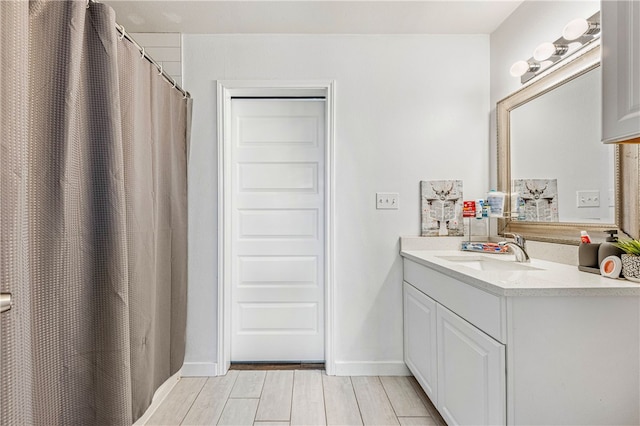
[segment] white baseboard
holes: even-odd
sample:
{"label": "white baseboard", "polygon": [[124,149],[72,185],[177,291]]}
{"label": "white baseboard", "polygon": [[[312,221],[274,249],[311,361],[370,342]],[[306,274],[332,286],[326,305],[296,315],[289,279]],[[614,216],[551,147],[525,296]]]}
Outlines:
{"label": "white baseboard", "polygon": [[378,362],[362,361],[335,361],[335,375],[340,376],[410,376],[411,374],[405,363],[402,361],[382,361]]}
{"label": "white baseboard", "polygon": [[156,391],[153,396],[151,404],[142,416],[133,424],[134,426],[145,425],[155,412],[174,387],[178,382],[181,376],[181,370],[180,370],[172,376],[163,383]]}
{"label": "white baseboard", "polygon": [[185,362],[182,367],[181,371],[182,377],[213,377],[218,375],[217,363],[195,362]]}

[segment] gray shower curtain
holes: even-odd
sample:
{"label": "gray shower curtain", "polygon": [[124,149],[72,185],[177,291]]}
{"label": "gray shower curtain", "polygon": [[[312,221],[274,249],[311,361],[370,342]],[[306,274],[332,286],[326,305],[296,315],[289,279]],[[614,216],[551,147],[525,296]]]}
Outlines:
{"label": "gray shower curtain", "polygon": [[130,424],[145,412],[157,387],[181,367],[184,355],[186,319],[187,202],[186,165],[191,102],[166,82],[130,42],[118,38],[113,10],[106,5],[81,1],[40,0],[0,1],[0,267],[0,291],[13,293],[14,307],[0,316],[0,420],[3,425],[41,424],[48,425]]}

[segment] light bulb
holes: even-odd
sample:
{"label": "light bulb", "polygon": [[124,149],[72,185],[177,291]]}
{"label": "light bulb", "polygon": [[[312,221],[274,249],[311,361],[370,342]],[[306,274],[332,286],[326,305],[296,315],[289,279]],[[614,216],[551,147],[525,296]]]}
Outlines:
{"label": "light bulb", "polygon": [[579,38],[585,34],[590,28],[589,22],[585,19],[581,18],[577,18],[569,22],[564,28],[562,34],[564,39],[571,41]]}
{"label": "light bulb", "polygon": [[551,42],[544,42],[538,46],[535,50],[533,54],[534,59],[538,61],[542,61],[546,60],[552,56],[556,53],[556,49],[555,45]]}
{"label": "light bulb", "polygon": [[535,50],[533,54],[534,59],[538,61],[544,61],[554,56],[558,56],[562,55],[566,53],[568,49],[568,45],[557,45],[553,43],[549,42],[544,42],[538,46]]}
{"label": "light bulb", "polygon": [[519,77],[527,73],[527,72],[531,72],[535,71],[539,69],[540,65],[535,63],[531,63],[521,60],[514,63],[510,69],[510,74],[515,77]]}
{"label": "light bulb", "polygon": [[528,70],[529,69],[529,65],[527,61],[521,60],[516,62],[515,62],[510,69],[510,74],[515,77],[519,77],[525,74]]}

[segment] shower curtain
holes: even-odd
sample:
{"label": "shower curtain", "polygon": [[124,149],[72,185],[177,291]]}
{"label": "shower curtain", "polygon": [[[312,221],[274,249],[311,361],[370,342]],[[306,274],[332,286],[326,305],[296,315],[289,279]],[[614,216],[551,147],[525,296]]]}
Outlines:
{"label": "shower curtain", "polygon": [[184,358],[186,317],[187,203],[186,168],[191,101],[167,83],[131,43],[118,37],[113,10],[106,5],[81,1],[40,0],[0,1],[0,291],[13,293],[14,307],[0,316],[0,423],[10,425],[36,424],[49,425],[130,424],[145,412],[157,387],[180,368]]}

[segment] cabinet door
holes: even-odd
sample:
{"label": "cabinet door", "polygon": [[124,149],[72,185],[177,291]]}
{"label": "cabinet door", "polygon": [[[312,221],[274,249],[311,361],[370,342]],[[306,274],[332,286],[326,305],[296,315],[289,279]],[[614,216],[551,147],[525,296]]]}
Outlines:
{"label": "cabinet door", "polygon": [[437,399],[436,391],[437,365],[436,334],[436,302],[431,299],[404,281],[404,354],[405,362],[430,399],[435,403]]}
{"label": "cabinet door", "polygon": [[602,33],[602,104],[602,122],[603,142],[615,142],[640,137],[640,1],[601,1]]}
{"label": "cabinet door", "polygon": [[441,305],[437,305],[438,382],[438,398],[437,407],[448,425],[495,425],[506,424],[506,405],[505,346],[484,333]]}

